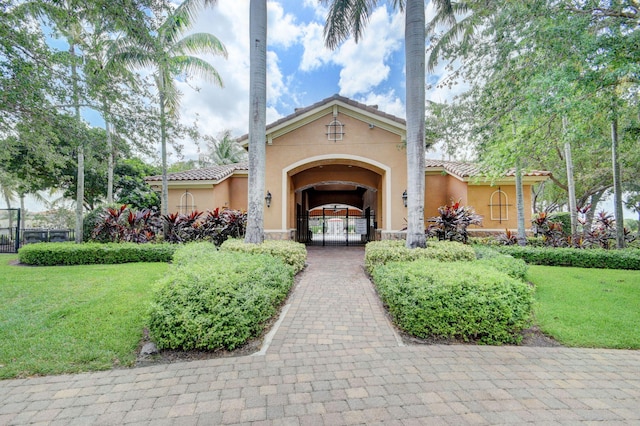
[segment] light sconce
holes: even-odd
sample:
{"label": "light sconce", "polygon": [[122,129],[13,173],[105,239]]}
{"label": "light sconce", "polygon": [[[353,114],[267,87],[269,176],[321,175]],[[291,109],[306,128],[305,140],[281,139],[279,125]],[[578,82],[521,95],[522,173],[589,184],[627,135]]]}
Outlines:
{"label": "light sconce", "polygon": [[268,190],[267,193],[265,197],[265,200],[267,208],[269,208],[271,204],[272,199],[272,195]]}
{"label": "light sconce", "polygon": [[373,129],[375,127],[373,123],[369,123],[368,125],[369,129]]}
{"label": "light sconce", "polygon": [[407,191],[405,190],[402,195],[402,198],[404,207],[407,207]]}

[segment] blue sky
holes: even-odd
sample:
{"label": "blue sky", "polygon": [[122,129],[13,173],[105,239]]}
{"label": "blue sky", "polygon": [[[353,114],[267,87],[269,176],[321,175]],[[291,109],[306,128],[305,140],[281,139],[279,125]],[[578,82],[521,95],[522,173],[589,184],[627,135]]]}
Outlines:
{"label": "blue sky", "polygon": [[[404,17],[382,1],[372,14],[363,38],[357,45],[350,39],[332,51],[323,46],[323,32],[326,10],[318,0],[270,0],[268,4],[268,27],[267,124],[292,113],[295,108],[307,106],[337,93],[368,105],[378,105],[380,110],[405,118]],[[246,133],[248,128],[249,94],[249,0],[218,0],[218,5],[202,13],[193,30],[199,32],[211,32],[224,43],[228,51],[228,58],[213,57],[207,58],[218,70],[224,80],[225,88],[214,87],[203,82],[194,82],[201,90],[195,91],[185,84],[181,84],[182,96],[181,117],[188,124],[197,118],[205,133],[215,135],[228,128],[235,137]],[[427,99],[448,100],[455,94],[436,89],[427,93]],[[184,154],[188,159],[197,155],[197,147],[184,140]],[[429,81],[437,81],[441,74],[437,69]],[[431,8],[427,6],[427,19]]]}

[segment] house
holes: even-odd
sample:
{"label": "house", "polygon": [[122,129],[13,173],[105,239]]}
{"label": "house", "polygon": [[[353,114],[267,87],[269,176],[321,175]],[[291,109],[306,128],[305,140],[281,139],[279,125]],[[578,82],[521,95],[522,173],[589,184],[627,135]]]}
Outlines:
{"label": "house", "polygon": [[[399,238],[406,223],[406,123],[404,119],[382,112],[375,106],[368,106],[338,95],[334,95],[306,108],[296,109],[294,113],[267,126],[266,143],[265,211],[264,216],[265,237],[273,239],[293,239],[308,243],[337,244],[356,244],[375,239]],[[483,178],[478,167],[472,164],[448,161],[425,160],[425,219],[436,215],[438,207],[459,200],[465,205],[472,206],[483,218],[482,232],[502,232],[507,228],[516,229],[515,175],[511,171],[496,179]],[[247,184],[248,168],[246,163],[204,168],[169,174],[169,211],[189,212],[196,209],[202,211],[218,208],[247,209]],[[531,222],[531,186],[549,178],[550,172],[533,170],[523,177],[526,224]],[[152,176],[146,180],[155,189],[161,189],[161,176]],[[243,146],[248,146],[248,134],[237,139]]]}

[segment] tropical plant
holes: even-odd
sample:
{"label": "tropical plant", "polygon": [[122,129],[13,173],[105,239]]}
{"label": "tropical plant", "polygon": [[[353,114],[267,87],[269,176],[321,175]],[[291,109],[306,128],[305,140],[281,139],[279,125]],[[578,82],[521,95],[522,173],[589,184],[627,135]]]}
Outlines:
{"label": "tropical plant", "polygon": [[229,130],[226,130],[216,138],[213,138],[205,136],[205,138],[208,142],[208,151],[206,157],[205,164],[223,165],[239,163],[247,160],[247,151],[244,150],[240,144],[231,137]]}
{"label": "tropical plant", "polygon": [[482,216],[476,214],[473,208],[469,206],[463,206],[459,201],[449,205],[438,207],[439,216],[429,218],[429,222],[433,222],[426,231],[426,235],[430,237],[436,237],[440,240],[458,241],[463,243],[467,243],[468,237],[468,226],[473,225],[482,225]]}
{"label": "tropical plant", "polygon": [[218,0],[186,0],[164,18],[158,27],[153,29],[150,39],[141,44],[137,41],[122,39],[116,49],[114,59],[131,67],[153,69],[153,76],[158,94],[159,119],[162,167],[162,180],[161,209],[163,216],[168,214],[167,148],[170,123],[179,117],[179,102],[181,94],[177,87],[175,79],[179,74],[187,77],[196,76],[201,77],[221,87],[223,86],[222,79],[215,68],[208,62],[194,55],[198,54],[227,55],[225,47],[214,35],[207,33],[187,33],[191,28],[198,13],[205,7],[216,4]]}

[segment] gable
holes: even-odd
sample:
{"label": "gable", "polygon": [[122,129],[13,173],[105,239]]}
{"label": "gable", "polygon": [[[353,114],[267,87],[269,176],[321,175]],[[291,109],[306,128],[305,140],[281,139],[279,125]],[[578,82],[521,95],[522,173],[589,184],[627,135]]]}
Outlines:
{"label": "gable", "polygon": [[[366,123],[371,128],[377,127],[402,137],[406,135],[406,121],[401,118],[379,111],[376,106],[368,106],[339,95],[334,95],[308,107],[296,109],[294,113],[266,126],[266,140],[268,145],[272,144],[273,140],[305,126],[329,115],[336,117],[340,115],[347,116]],[[245,148],[248,144],[248,133],[237,139]]]}

